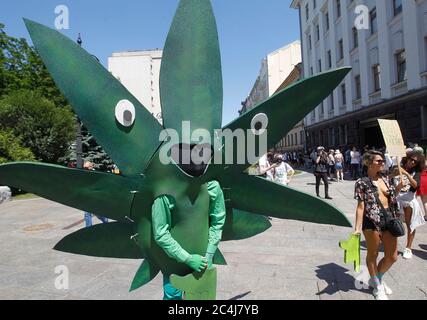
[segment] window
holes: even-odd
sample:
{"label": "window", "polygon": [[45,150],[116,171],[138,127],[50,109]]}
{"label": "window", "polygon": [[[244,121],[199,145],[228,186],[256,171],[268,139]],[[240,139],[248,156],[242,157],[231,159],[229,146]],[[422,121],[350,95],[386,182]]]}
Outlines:
{"label": "window", "polygon": [[393,6],[394,16],[395,16],[402,12],[402,0],[393,0]]}
{"label": "window", "polygon": [[380,90],[381,90],[381,86],[380,69],[380,65],[374,65],[372,69],[373,69],[373,75],[374,91],[376,92]]}
{"label": "window", "polygon": [[318,24],[316,27],[316,40],[319,41],[320,39],[320,28]]}
{"label": "window", "polygon": [[396,54],[397,74],[397,79],[398,83],[399,83],[406,80],[407,79],[406,60],[406,55],[405,50],[402,50],[402,51],[397,54]]}
{"label": "window", "polygon": [[330,109],[328,109],[332,112],[333,111],[335,107],[334,102],[334,98],[333,94],[331,94],[329,99],[330,101]]}
{"label": "window", "polygon": [[336,4],[337,16],[337,20],[340,16],[341,18],[341,4],[340,0],[336,0]]}
{"label": "window", "polygon": [[344,57],[343,41],[341,38],[338,43],[339,55],[339,60],[343,59]]}
{"label": "window", "polygon": [[341,87],[342,104],[344,107],[346,104],[346,88],[345,84],[342,84]]}
{"label": "window", "polygon": [[327,53],[328,61],[328,67],[329,69],[332,68],[332,59],[331,52],[329,49]]}
{"label": "window", "polygon": [[323,116],[324,112],[324,103],[323,100],[320,106],[320,112]]}
{"label": "window", "polygon": [[312,48],[312,39],[311,35],[308,36],[309,47],[310,51]]}
{"label": "window", "polygon": [[298,137],[296,132],[295,135],[295,145],[298,145],[298,138],[297,140]]}
{"label": "window", "polygon": [[325,14],[325,19],[326,31],[328,31],[330,27],[329,18],[329,14],[327,11]]}
{"label": "window", "polygon": [[306,16],[306,20],[310,19],[309,18],[309,7],[308,2],[305,7]]}
{"label": "window", "polygon": [[311,75],[315,74],[313,72],[313,67],[310,67],[310,75]]}
{"label": "window", "polygon": [[353,42],[353,48],[358,48],[358,32],[356,27],[354,27],[352,28]]}
{"label": "window", "polygon": [[290,135],[287,136],[288,140],[287,138],[288,142],[288,146],[291,146]]}
{"label": "window", "polygon": [[376,33],[378,28],[377,25],[377,16],[376,7],[374,7],[370,12],[370,22],[371,34],[372,34]]}
{"label": "window", "polygon": [[304,144],[304,131],[300,131],[300,144]]}
{"label": "window", "polygon": [[291,139],[291,146],[295,145],[294,144],[294,138],[293,134],[290,135]]}
{"label": "window", "polygon": [[361,86],[360,75],[356,75],[358,76],[355,76],[355,91],[356,99],[361,99]]}
{"label": "window", "polygon": [[316,6],[316,0],[313,0],[313,7],[315,10]]}
{"label": "window", "polygon": [[314,109],[311,113],[311,121],[315,121],[315,111]]}
{"label": "window", "polygon": [[319,58],[318,63],[318,68],[319,72],[322,72],[322,68],[321,61]]}

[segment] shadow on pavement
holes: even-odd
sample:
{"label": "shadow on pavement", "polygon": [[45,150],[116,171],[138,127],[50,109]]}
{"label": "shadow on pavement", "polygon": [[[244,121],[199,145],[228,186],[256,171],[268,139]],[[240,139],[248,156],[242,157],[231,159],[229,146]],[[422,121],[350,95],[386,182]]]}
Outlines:
{"label": "shadow on pavement", "polygon": [[426,250],[427,252],[427,245],[421,244],[419,246],[422,250]]}
{"label": "shadow on pavement", "polygon": [[244,293],[236,296],[228,300],[231,300],[229,301],[235,300],[239,300],[251,293],[251,291]]}
{"label": "shadow on pavement", "polygon": [[333,295],[340,291],[348,292],[351,291],[358,291],[364,293],[370,294],[372,290],[366,289],[357,289],[355,283],[355,278],[350,274],[348,274],[349,270],[345,268],[334,263],[323,265],[317,267],[316,274],[317,278],[326,282],[327,283],[327,287],[317,293],[318,296],[325,294],[329,295]]}
{"label": "shadow on pavement", "polygon": [[[413,255],[418,256],[416,257],[420,258],[424,260],[427,260],[427,252],[425,251],[418,250],[416,249],[412,249],[412,251]],[[420,247],[422,246],[421,244]]]}

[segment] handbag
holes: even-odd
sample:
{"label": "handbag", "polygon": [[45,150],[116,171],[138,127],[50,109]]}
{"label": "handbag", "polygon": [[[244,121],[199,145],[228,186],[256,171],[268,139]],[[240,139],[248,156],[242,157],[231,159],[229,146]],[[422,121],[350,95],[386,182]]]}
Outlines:
{"label": "handbag", "polygon": [[[377,190],[374,194],[377,202],[380,206],[383,212],[384,216],[386,230],[387,230],[395,237],[401,237],[405,235],[405,230],[402,222],[397,218],[392,216],[392,213],[385,209],[381,201],[380,201],[378,192]],[[372,184],[371,180],[369,178],[369,183]]]}

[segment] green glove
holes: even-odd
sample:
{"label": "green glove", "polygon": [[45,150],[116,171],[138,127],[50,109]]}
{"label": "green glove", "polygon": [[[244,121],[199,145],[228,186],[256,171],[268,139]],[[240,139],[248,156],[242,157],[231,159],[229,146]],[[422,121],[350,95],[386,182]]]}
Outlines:
{"label": "green glove", "polygon": [[185,262],[188,266],[197,272],[202,272],[207,267],[207,263],[206,258],[199,255],[191,255]]}

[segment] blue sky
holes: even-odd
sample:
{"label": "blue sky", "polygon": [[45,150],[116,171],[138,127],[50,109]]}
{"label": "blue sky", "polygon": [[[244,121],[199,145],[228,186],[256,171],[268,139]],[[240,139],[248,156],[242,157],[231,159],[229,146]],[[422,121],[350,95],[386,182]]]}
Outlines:
{"label": "blue sky", "polygon": [[[178,0],[126,0],[116,1],[94,0],[45,0],[41,1],[29,0],[4,0],[1,6],[0,22],[6,25],[6,31],[9,35],[30,39],[21,17],[32,19],[53,28],[56,15],[54,11],[57,6],[63,4],[69,8],[70,18],[70,29],[61,31],[70,38],[76,39],[79,31],[82,35],[84,49],[98,57],[103,65],[107,67],[107,58],[114,52],[119,51],[163,48],[172,19],[178,4]],[[217,21],[221,49],[223,80],[224,78],[224,107],[223,122],[227,123],[236,118],[240,103],[247,95],[252,87],[260,69],[261,59],[271,52],[300,38],[299,29],[298,11],[289,8],[291,0],[211,0]]]}

